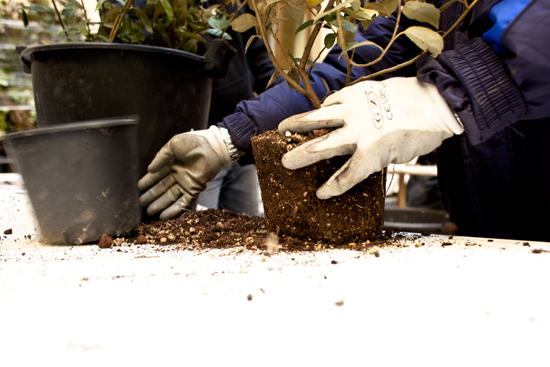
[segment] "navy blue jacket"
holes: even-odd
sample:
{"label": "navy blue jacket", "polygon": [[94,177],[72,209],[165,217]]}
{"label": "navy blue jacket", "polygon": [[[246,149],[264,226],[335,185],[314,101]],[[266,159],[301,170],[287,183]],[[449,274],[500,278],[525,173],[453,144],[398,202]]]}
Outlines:
{"label": "navy blue jacket", "polygon": [[[550,204],[550,148],[550,50],[548,43],[550,36],[550,2],[543,0],[481,0],[467,17],[445,41],[445,50],[436,60],[426,55],[414,65],[383,76],[379,79],[397,76],[418,76],[421,80],[435,84],[465,125],[465,134],[448,139],[437,149],[439,178],[444,203],[452,218],[459,225],[459,234],[465,235],[536,240],[550,240],[550,234],[545,227],[545,210]],[[253,135],[275,128],[286,117],[312,109],[311,103],[297,92],[291,90],[283,83],[265,92],[257,98],[237,105],[237,112],[225,118],[221,124],[228,128],[236,147],[248,153],[243,163],[252,162],[250,140]],[[312,74],[313,85],[320,98],[324,97],[325,89],[321,77],[328,82],[331,89],[341,89],[345,80],[345,67],[343,59],[337,60],[341,50],[336,47],[322,63],[316,66]],[[419,50],[405,38],[399,38],[386,58],[371,68],[353,68],[354,78],[396,65],[418,54]],[[359,26],[355,41],[368,39],[382,46],[386,45],[393,30],[395,18],[378,18],[366,31]],[[456,2],[442,14],[440,30],[447,30],[464,11],[463,4]],[[372,60],[380,54],[377,48],[363,47],[357,50],[355,60],[362,63]],[[434,1],[438,7],[448,0]],[[410,21],[402,18],[402,24],[408,26]]]}

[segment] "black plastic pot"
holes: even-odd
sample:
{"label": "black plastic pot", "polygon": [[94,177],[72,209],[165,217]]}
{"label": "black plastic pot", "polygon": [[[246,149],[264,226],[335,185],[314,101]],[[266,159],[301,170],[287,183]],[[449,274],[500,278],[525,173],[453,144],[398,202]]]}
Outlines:
{"label": "black plastic pot", "polygon": [[42,128],[4,135],[0,137],[9,157],[15,161],[14,169],[21,174],[38,222],[43,239],[52,244],[80,244],[99,240],[104,233],[111,236],[126,233],[139,224],[141,211],[138,204],[138,196],[137,121],[133,118],[100,120]]}
{"label": "black plastic pot", "polygon": [[63,43],[28,47],[21,52],[21,58],[32,78],[38,126],[45,126],[96,119],[133,115],[139,115],[140,123],[138,135],[139,147],[140,175],[145,174],[146,168],[158,151],[174,134],[207,128],[213,78],[224,77],[236,51],[223,40],[213,40],[205,56],[160,47],[107,43]]}

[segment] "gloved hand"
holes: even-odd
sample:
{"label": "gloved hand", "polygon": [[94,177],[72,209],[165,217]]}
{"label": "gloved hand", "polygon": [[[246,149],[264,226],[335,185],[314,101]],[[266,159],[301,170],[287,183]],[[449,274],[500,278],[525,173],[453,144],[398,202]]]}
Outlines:
{"label": "gloved hand", "polygon": [[176,135],[166,144],[162,147],[148,167],[148,173],[138,181],[138,189],[143,190],[150,189],[139,198],[140,206],[147,206],[147,214],[152,215],[162,212],[159,217],[164,220],[173,218],[182,213],[185,208],[191,204],[206,187],[206,183],[212,180],[219,172],[223,166],[231,163],[230,155],[218,127],[213,124],[209,129],[189,132]]}
{"label": "gloved hand", "polygon": [[392,78],[382,82],[366,81],[344,89],[328,97],[319,110],[289,118],[280,123],[279,131],[282,135],[287,131],[301,133],[323,128],[340,128],[307,143],[283,155],[282,164],[289,169],[298,169],[331,157],[351,154],[352,156],[317,192],[317,198],[326,199],[340,195],[368,177],[372,173],[380,171],[391,163],[406,163],[415,157],[429,153],[442,144],[444,139],[463,132],[464,128],[452,111],[433,85],[421,82],[416,78]]}

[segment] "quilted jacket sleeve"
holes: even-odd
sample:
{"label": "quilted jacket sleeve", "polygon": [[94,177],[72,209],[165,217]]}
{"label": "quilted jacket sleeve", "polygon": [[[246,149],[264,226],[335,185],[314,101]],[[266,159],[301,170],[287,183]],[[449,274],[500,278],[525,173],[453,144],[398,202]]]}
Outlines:
{"label": "quilted jacket sleeve", "polygon": [[417,62],[419,79],[436,84],[440,93],[447,99],[455,113],[461,118],[470,141],[475,144],[485,141],[504,128],[521,120],[532,120],[550,117],[550,49],[544,45],[550,33],[550,23],[547,18],[550,11],[550,2],[542,0],[503,0],[490,9],[490,17],[494,24],[492,28],[480,37],[475,37],[453,50],[445,51],[435,60],[426,56]]}

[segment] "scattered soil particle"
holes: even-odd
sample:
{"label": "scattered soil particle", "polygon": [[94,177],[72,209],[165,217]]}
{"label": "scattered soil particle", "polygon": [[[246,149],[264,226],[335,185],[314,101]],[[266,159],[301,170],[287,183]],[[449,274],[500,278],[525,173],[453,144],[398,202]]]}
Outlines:
{"label": "scattered soil particle", "polygon": [[376,246],[372,247],[369,251],[369,254],[372,255],[374,255],[376,257],[380,257],[380,249]]}
{"label": "scattered soil particle", "polygon": [[[269,235],[264,218],[235,213],[227,210],[208,209],[197,211],[186,211],[179,218],[163,221],[159,220],[143,223],[125,237],[125,242],[130,245],[137,244],[140,238],[145,237],[148,244],[161,245],[158,251],[163,251],[164,246],[172,245],[171,250],[212,249],[222,249],[233,248],[236,254],[245,250],[251,250],[263,253],[269,249],[275,252],[274,237]],[[356,246],[349,247],[347,242],[340,244],[293,237],[282,234],[277,239],[277,251],[286,252],[317,251],[338,248],[347,248],[360,251],[367,251],[374,246],[384,247],[393,245],[404,236],[398,234],[390,238],[382,236],[378,239],[352,243]]]}
{"label": "scattered soil particle", "polygon": [[13,231],[11,228],[6,230],[3,232],[5,235],[10,235],[14,232]]}
{"label": "scattered soil particle", "polygon": [[108,236],[105,234],[103,234],[98,244],[99,247],[103,249],[107,248],[111,248],[112,246],[113,241],[112,237]]}
{"label": "scattered soil particle", "polygon": [[332,259],[331,264],[338,264],[338,261],[334,260],[333,261]]}
{"label": "scattered soil particle", "polygon": [[453,245],[453,243],[449,242],[443,242],[441,245],[441,247],[444,247]]}
{"label": "scattered soil particle", "polygon": [[530,246],[529,242],[524,242],[523,245],[524,246],[530,247]]}
{"label": "scattered soil particle", "polygon": [[337,302],[336,301],[335,305],[340,307],[341,306],[345,305],[344,304],[344,301],[342,300]]}
{"label": "scattered soil particle", "polygon": [[247,299],[249,301],[251,301],[253,298],[252,294],[248,294]]}
{"label": "scattered soil particle", "polygon": [[536,254],[543,253],[543,252],[546,253],[550,253],[550,251],[542,249],[533,249],[532,252]]}
{"label": "scattered soil particle", "polygon": [[146,244],[147,242],[147,240],[145,236],[143,235],[141,235],[137,238],[136,243],[139,244]]}

